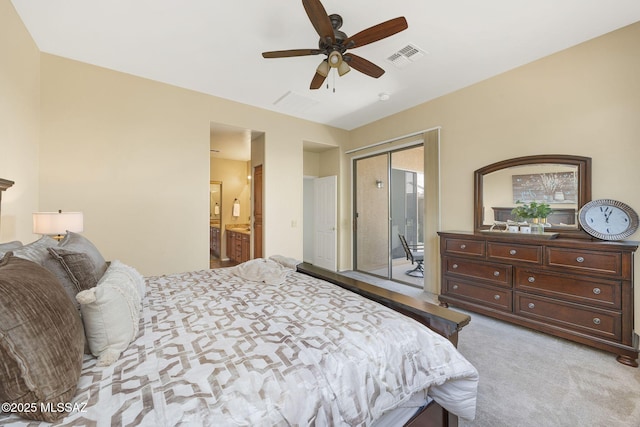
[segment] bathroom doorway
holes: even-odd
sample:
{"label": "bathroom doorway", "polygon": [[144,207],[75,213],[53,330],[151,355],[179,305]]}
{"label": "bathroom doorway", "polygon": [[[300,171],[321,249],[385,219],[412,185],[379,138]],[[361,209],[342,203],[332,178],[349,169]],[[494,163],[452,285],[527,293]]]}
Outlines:
{"label": "bathroom doorway", "polygon": [[[210,223],[210,258],[212,266],[224,266],[255,257],[254,253],[256,241],[259,245],[257,250],[262,251],[262,239],[258,242],[255,233],[259,232],[262,238],[261,222],[259,230],[255,230],[254,205],[254,186],[252,182],[254,171],[254,165],[263,164],[264,152],[264,132],[260,132],[219,123],[210,122],[210,182],[219,182],[222,189],[219,206],[219,216],[215,225],[220,226],[218,235]],[[234,245],[229,244],[231,237],[237,237],[232,234],[240,232],[247,237],[247,246],[241,252],[241,257],[236,253]],[[214,256],[212,248],[219,239],[218,257]],[[264,201],[265,194],[260,193],[260,202]]]}

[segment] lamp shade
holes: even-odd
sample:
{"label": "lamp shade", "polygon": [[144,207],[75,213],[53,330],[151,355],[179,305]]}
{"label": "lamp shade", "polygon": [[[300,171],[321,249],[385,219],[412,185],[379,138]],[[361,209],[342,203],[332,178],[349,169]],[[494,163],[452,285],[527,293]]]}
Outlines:
{"label": "lamp shade", "polygon": [[345,61],[342,61],[338,67],[338,72],[339,76],[342,76],[350,71],[350,67],[348,65]]}
{"label": "lamp shade", "polygon": [[33,213],[33,233],[44,235],[62,235],[67,233],[67,231],[76,232],[83,232],[83,212],[59,212],[37,212]]}
{"label": "lamp shade", "polygon": [[326,78],[329,72],[329,65],[327,61],[325,60],[323,60],[317,68],[317,70],[316,70],[318,74]]}

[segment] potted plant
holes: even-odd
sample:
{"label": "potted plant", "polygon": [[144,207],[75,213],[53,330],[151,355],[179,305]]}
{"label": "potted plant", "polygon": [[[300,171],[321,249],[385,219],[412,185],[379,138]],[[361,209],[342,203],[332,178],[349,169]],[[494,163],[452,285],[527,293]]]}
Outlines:
{"label": "potted plant", "polygon": [[553,212],[549,204],[542,202],[539,203],[534,201],[527,203],[523,203],[518,200],[516,203],[518,206],[512,210],[512,215],[520,220],[527,221],[527,223],[530,219],[533,224],[538,224],[538,231],[543,233],[546,220],[546,218]]}

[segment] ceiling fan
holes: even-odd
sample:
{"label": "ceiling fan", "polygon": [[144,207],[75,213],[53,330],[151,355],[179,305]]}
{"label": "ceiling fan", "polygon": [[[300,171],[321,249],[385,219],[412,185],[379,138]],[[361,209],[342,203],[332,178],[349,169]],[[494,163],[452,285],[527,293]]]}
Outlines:
{"label": "ceiling fan", "polygon": [[301,0],[306,12],[319,37],[319,49],[298,49],[263,52],[262,57],[267,58],[277,58],[325,54],[326,58],[318,66],[310,85],[310,89],[317,89],[321,87],[331,68],[335,68],[340,76],[344,75],[352,68],[372,77],[377,78],[384,74],[384,70],[366,59],[346,51],[348,50],[369,44],[393,35],[408,28],[407,20],[403,16],[392,19],[366,29],[350,37],[340,30],[343,22],[342,17],[336,14],[328,15],[320,0]]}

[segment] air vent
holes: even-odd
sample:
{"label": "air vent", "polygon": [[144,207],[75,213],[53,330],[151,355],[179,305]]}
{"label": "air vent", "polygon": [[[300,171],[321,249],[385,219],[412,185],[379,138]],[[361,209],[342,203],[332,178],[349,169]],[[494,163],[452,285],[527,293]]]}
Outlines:
{"label": "air vent", "polygon": [[422,58],[426,55],[426,52],[415,46],[416,45],[409,44],[395,52],[386,59],[394,65],[399,68],[403,68],[412,63]]}
{"label": "air vent", "polygon": [[291,111],[301,112],[317,104],[318,101],[304,96],[300,94],[290,91],[288,91],[274,102],[273,104],[281,108]]}

